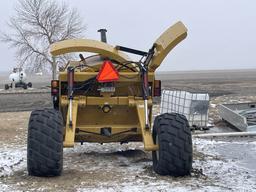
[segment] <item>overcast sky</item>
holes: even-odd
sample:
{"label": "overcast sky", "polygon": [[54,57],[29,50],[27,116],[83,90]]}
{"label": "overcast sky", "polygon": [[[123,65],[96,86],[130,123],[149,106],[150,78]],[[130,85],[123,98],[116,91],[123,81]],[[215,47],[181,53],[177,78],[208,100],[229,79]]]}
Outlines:
{"label": "overcast sky", "polygon": [[[233,69],[256,68],[256,1],[250,0],[194,0],[192,1],[178,0],[103,0],[65,0],[72,7],[77,8],[83,18],[88,30],[85,33],[85,37],[91,39],[99,39],[99,35],[96,31],[100,28],[108,28],[107,38],[109,44],[126,46],[147,51],[160,34],[171,25],[180,20],[188,27],[188,37],[175,48],[171,52],[164,61],[159,70],[164,71],[196,70],[219,69]],[[7,71],[12,69],[16,65],[14,55],[14,50],[10,50],[7,45],[0,43],[0,52],[1,56],[0,71]],[[15,0],[0,1],[0,27],[3,31],[7,30],[6,23],[10,15],[14,14],[14,7],[17,1]]]}

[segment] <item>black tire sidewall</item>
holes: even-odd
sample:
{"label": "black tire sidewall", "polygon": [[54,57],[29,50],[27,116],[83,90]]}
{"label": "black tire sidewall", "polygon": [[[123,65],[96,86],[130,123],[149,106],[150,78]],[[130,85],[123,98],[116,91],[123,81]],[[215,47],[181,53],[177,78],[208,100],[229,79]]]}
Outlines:
{"label": "black tire sidewall", "polygon": [[32,87],[32,83],[30,82],[26,85],[30,88]]}
{"label": "black tire sidewall", "polygon": [[[157,131],[159,130],[158,127],[159,127],[158,122],[159,118],[161,118],[161,116],[157,116],[154,121],[153,131],[152,136],[153,134],[153,141],[156,145],[156,139],[158,136],[158,135]],[[159,159],[157,159],[157,151],[152,151],[153,168],[155,170],[159,169],[158,168]],[[160,151],[161,153],[160,146],[159,144],[159,151],[158,149],[159,155],[160,158]],[[158,140],[159,142],[159,139]]]}
{"label": "black tire sidewall", "polygon": [[32,112],[29,121],[28,133],[27,148],[27,166],[29,175],[36,176],[58,176],[62,173],[63,161],[63,120],[59,111],[52,109],[44,109],[42,110],[36,110]]}
{"label": "black tire sidewall", "polygon": [[5,90],[8,90],[9,89],[9,85],[7,84],[5,84]]}
{"label": "black tire sidewall", "polygon": [[[166,113],[160,115],[155,118],[153,129],[153,140],[156,144],[156,137],[158,137],[158,141],[159,149],[158,151],[159,155],[159,159],[157,159],[156,151],[152,151],[153,167],[155,172],[161,175],[182,176],[189,175],[191,171],[192,167],[192,158],[193,154],[192,149],[192,138],[190,128],[187,120],[185,116],[180,114],[174,113]],[[169,146],[172,145],[178,140],[181,147],[182,148],[176,147],[176,154],[178,152],[178,158],[173,152],[173,146]],[[175,129],[178,131],[179,137],[169,134],[174,131],[171,129]],[[180,167],[180,164],[185,165]],[[186,149],[182,146],[186,146]],[[181,137],[181,139],[178,138]]]}

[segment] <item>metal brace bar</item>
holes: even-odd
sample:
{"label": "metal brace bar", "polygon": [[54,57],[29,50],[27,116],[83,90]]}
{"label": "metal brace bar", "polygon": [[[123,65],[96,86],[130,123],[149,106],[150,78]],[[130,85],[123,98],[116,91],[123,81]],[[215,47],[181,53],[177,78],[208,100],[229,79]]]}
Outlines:
{"label": "metal brace bar", "polygon": [[137,101],[136,104],[137,111],[139,119],[139,126],[141,129],[144,145],[144,149],[147,151],[153,151],[158,150],[158,145],[156,145],[154,144],[152,134],[150,129],[145,129],[145,110],[143,101]]}
{"label": "metal brace bar", "polygon": [[[78,103],[74,100],[72,100],[72,104],[73,105],[69,105],[68,109],[67,118],[68,120],[70,116],[71,116],[72,120],[72,125],[70,128],[70,122],[68,121],[66,123],[65,136],[63,145],[65,146],[63,147],[74,147],[75,134],[76,124],[77,118],[76,120],[78,108]],[[71,115],[70,115],[70,111],[72,111],[72,115]],[[72,110],[70,110],[71,107],[72,106]]]}

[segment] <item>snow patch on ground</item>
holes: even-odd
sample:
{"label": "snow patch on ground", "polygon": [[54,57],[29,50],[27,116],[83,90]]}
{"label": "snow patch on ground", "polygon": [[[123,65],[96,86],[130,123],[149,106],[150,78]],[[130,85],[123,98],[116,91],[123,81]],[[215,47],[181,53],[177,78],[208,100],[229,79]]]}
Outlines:
{"label": "snow patch on ground", "polygon": [[4,146],[0,152],[0,191],[20,191],[18,190],[32,191],[35,189],[48,191],[57,190],[69,190],[65,187],[71,187],[73,191],[84,192],[88,191],[93,192],[101,192],[124,191],[132,192],[143,191],[174,191],[178,192],[185,191],[197,191],[201,192],[210,191],[252,191],[256,190],[254,175],[250,170],[242,166],[238,158],[227,158],[222,156],[218,151],[223,145],[246,145],[248,143],[256,149],[256,142],[240,141],[217,141],[197,138],[193,140],[194,146],[194,159],[193,168],[191,176],[177,178],[165,176],[159,176],[153,172],[151,154],[144,152],[142,143],[133,143],[121,145],[114,143],[101,145],[86,143],[83,145],[76,144],[75,149],[64,149],[64,171],[62,176],[50,180],[42,178],[32,177],[27,176],[26,167],[26,147],[14,146]]}
{"label": "snow patch on ground", "polygon": [[196,138],[198,139],[194,139],[194,144],[199,152],[202,152],[204,155],[204,157],[200,159],[201,158],[194,160],[193,168],[201,169],[203,174],[208,178],[206,179],[214,181],[213,185],[219,186],[223,189],[234,191],[251,191],[256,190],[256,180],[254,179],[254,175],[253,171],[245,167],[241,166],[242,164],[238,159],[234,160],[234,158],[230,159],[224,157],[218,153],[219,148],[225,145],[247,145],[250,143],[246,141],[240,141],[230,142],[224,141],[206,140]]}
{"label": "snow patch on ground", "polygon": [[11,148],[9,148],[5,146],[0,152],[0,178],[12,175],[14,171],[25,168],[26,164],[26,148],[24,147],[15,149]]}
{"label": "snow patch on ground", "polygon": [[[120,167],[118,166],[118,162],[123,161],[127,166],[122,170],[126,173],[122,175],[122,180],[118,182],[111,180],[108,182],[101,182],[96,186],[87,186],[82,183],[78,185],[77,191],[81,192],[92,191],[98,192],[109,191],[109,192],[116,191],[126,191],[130,192],[145,191],[197,191],[249,191],[256,189],[253,173],[249,170],[239,165],[239,161],[235,161],[231,159],[222,158],[217,151],[218,147],[224,144],[232,144],[232,142],[200,139],[196,138],[194,142],[196,156],[193,165],[192,177],[175,178],[158,176],[151,170],[152,162],[150,161],[134,164],[126,158],[117,157],[116,163],[104,163],[104,160],[96,166],[89,170],[100,171],[102,166],[109,171],[120,171]],[[120,147],[114,145],[110,145],[102,148],[99,153],[114,153],[117,151],[121,151]],[[88,148],[91,149],[85,153],[89,154],[91,150],[99,150],[99,148],[93,144]],[[236,141],[235,144],[248,143],[244,142]],[[82,148],[77,147],[77,152]],[[105,162],[108,162],[108,158],[106,157]],[[98,157],[100,161],[101,157]],[[128,148],[127,150],[132,150]]]}
{"label": "snow patch on ground", "polygon": [[77,192],[85,192],[89,191],[94,192],[114,192],[118,191],[131,192],[137,192],[144,191],[151,192],[159,191],[163,192],[165,191],[172,192],[176,192],[193,191],[188,189],[187,187],[177,187],[173,188],[172,185],[174,185],[169,183],[163,182],[158,182],[157,184],[153,182],[151,183],[144,183],[144,181],[142,180],[137,180],[136,182],[132,182],[123,184],[118,184],[111,186],[105,187],[109,184],[106,183],[106,184],[102,186],[102,183],[96,190],[95,188],[89,189],[85,189],[79,188],[78,187]]}
{"label": "snow patch on ground", "polygon": [[210,104],[210,107],[215,108],[216,108],[217,105],[215,104]]}

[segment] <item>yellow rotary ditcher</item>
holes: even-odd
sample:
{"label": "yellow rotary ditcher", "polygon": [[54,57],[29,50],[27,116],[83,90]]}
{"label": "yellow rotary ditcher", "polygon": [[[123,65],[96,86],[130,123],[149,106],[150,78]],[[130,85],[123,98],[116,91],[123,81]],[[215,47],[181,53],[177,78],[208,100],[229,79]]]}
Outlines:
{"label": "yellow rotary ditcher", "polygon": [[[31,114],[28,131],[28,174],[38,176],[54,176],[61,175],[63,164],[63,147],[74,147],[75,142],[83,143],[88,142],[106,143],[113,142],[125,143],[132,142],[143,142],[145,151],[152,151],[153,169],[158,173],[162,175],[182,176],[190,173],[192,165],[192,145],[190,128],[186,119],[183,115],[172,113],[162,114],[156,117],[153,124],[152,113],[153,97],[161,97],[161,82],[155,79],[155,71],[173,48],[187,36],[187,30],[181,21],[169,28],[161,35],[147,52],[121,46],[112,46],[106,43],[106,30],[101,29],[101,41],[82,39],[76,39],[61,41],[53,44],[49,50],[54,57],[73,52],[89,52],[95,54],[86,58],[79,53],[80,61],[70,61],[60,71],[58,80],[52,80],[51,85],[53,104],[53,109],[34,110]],[[131,61],[126,52],[142,56],[139,61]]]}

